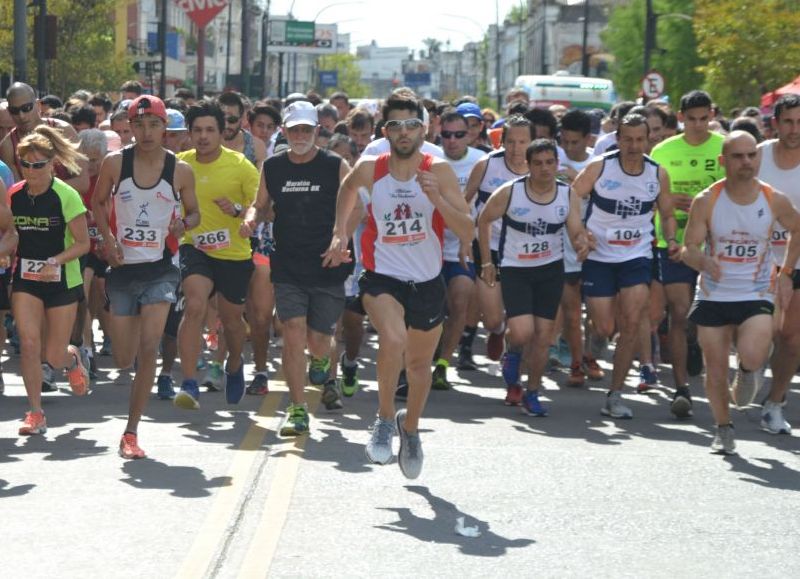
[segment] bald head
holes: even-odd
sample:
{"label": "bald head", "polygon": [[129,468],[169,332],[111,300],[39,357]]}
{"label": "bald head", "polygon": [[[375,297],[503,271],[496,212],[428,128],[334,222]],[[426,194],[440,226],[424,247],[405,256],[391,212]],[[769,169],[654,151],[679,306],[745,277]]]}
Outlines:
{"label": "bald head", "polygon": [[15,100],[21,98],[36,99],[36,93],[32,87],[22,82],[14,82],[9,88],[7,92],[7,97],[9,101]]}
{"label": "bald head", "polygon": [[757,145],[756,139],[748,132],[741,130],[735,130],[728,134],[724,140],[722,150],[722,155],[728,155],[730,151],[741,149],[756,149]]}

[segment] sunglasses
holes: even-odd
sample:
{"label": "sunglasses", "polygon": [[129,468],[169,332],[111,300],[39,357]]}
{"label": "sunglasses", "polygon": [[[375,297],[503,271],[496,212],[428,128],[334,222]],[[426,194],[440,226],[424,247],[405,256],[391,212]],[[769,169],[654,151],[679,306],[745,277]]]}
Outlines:
{"label": "sunglasses", "polygon": [[8,106],[7,109],[11,115],[16,116],[22,113],[27,113],[32,111],[34,107],[35,103],[34,102],[30,102],[25,104],[18,107],[12,106]]}
{"label": "sunglasses", "polygon": [[454,138],[459,139],[463,138],[467,135],[467,131],[447,131],[443,130],[440,134],[443,139],[447,139]]}
{"label": "sunglasses", "polygon": [[423,126],[422,120],[417,118],[409,118],[411,119],[399,120],[390,120],[386,122],[384,126],[388,132],[396,132],[403,128],[410,131],[418,129]]}
{"label": "sunglasses", "polygon": [[42,160],[38,161],[30,162],[24,159],[20,159],[20,163],[23,168],[32,169],[40,169],[46,166],[50,161],[49,159]]}
{"label": "sunglasses", "polygon": [[225,121],[229,124],[234,124],[238,123],[241,117],[235,116],[226,116]]}

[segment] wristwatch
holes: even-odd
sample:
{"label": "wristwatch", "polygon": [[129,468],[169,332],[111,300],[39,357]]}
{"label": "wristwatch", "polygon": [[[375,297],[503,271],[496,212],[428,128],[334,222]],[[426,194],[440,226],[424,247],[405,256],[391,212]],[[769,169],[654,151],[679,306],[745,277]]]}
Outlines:
{"label": "wristwatch", "polygon": [[58,266],[59,264],[57,260],[53,257],[49,257],[46,261],[47,265],[52,266]]}
{"label": "wristwatch", "polygon": [[235,212],[234,217],[239,217],[243,211],[243,207],[242,205],[238,203],[234,203],[233,205]]}

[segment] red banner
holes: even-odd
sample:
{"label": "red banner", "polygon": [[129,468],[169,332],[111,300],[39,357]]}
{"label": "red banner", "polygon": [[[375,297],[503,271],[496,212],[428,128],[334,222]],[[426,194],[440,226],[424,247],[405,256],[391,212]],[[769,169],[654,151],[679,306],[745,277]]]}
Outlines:
{"label": "red banner", "polygon": [[203,28],[214,19],[216,15],[224,9],[227,5],[227,0],[175,0],[175,2],[199,28]]}

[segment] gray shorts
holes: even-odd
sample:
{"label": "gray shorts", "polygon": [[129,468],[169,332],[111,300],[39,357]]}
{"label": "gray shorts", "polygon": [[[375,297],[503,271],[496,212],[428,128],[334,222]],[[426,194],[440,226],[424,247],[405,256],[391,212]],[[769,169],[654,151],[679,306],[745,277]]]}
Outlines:
{"label": "gray shorts", "polygon": [[343,311],[345,302],[344,287],[341,283],[331,286],[302,286],[289,283],[279,282],[273,284],[274,289],[276,309],[279,319],[283,322],[296,317],[305,317],[307,326],[311,329],[322,334],[329,335],[334,335],[337,322]]}
{"label": "gray shorts", "polygon": [[108,272],[106,280],[106,292],[109,302],[111,314],[118,316],[134,316],[139,315],[141,306],[159,303],[175,303],[177,298],[176,293],[180,277],[179,269],[170,264],[166,267],[159,266],[145,273],[139,268],[129,270],[125,267],[119,268],[113,268]]}

